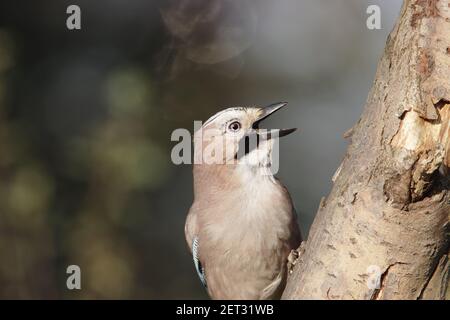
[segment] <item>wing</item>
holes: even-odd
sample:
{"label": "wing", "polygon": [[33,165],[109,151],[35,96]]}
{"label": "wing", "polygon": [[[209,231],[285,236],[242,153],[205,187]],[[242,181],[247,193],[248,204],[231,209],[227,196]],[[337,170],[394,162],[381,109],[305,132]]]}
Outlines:
{"label": "wing", "polygon": [[203,285],[207,288],[205,275],[204,270],[200,261],[199,248],[199,240],[197,234],[197,217],[194,205],[190,210],[187,217],[185,227],[185,237],[192,255],[195,268],[198,275]]}
{"label": "wing", "polygon": [[194,238],[197,236],[198,232],[197,220],[197,216],[196,211],[194,205],[193,205],[190,209],[186,218],[185,227],[185,238],[188,246],[191,253],[192,255],[192,246]]}
{"label": "wing", "polygon": [[207,288],[207,285],[204,270],[201,263],[199,259],[199,244],[198,237],[194,237],[194,239],[192,243],[192,254],[195,267],[198,275],[201,281],[205,288]]}
{"label": "wing", "polygon": [[267,300],[280,299],[281,296],[285,286],[286,278],[286,273],[284,269],[282,267],[282,269],[276,278],[266,287],[262,291],[259,299],[263,300]]}

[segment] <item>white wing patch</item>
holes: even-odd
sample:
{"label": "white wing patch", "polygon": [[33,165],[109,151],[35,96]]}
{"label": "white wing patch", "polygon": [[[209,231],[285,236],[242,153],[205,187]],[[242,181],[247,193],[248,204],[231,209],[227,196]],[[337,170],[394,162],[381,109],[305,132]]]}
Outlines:
{"label": "white wing patch", "polygon": [[192,252],[194,264],[198,275],[204,287],[207,287],[204,269],[203,268],[199,259],[199,254],[198,250],[199,248],[199,244],[198,237],[196,237],[193,239],[192,248]]}

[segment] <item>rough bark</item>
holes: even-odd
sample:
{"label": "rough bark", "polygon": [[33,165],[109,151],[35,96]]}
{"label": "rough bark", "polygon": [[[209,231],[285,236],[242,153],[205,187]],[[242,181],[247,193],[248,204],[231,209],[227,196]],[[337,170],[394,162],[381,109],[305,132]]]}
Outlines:
{"label": "rough bark", "polygon": [[444,299],[448,288],[450,261],[449,257],[450,207],[449,175],[450,159],[450,15],[449,0],[405,0],[397,23],[389,37],[362,117],[349,134],[352,140],[344,160],[333,178],[334,184],[330,195],[322,201],[303,250],[289,280],[282,298],[289,299]]}

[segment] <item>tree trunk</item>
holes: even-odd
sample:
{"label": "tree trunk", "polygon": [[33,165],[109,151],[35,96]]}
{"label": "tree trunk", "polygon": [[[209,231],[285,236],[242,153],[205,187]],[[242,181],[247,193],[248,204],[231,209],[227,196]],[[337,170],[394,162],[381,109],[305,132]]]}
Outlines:
{"label": "tree trunk", "polygon": [[362,117],[349,134],[352,141],[344,160],[333,178],[334,186],[328,198],[322,199],[317,215],[283,295],[283,299],[445,299],[449,280],[450,184],[450,17],[449,0],[405,0],[398,22],[389,36],[384,54],[379,64],[375,80]]}

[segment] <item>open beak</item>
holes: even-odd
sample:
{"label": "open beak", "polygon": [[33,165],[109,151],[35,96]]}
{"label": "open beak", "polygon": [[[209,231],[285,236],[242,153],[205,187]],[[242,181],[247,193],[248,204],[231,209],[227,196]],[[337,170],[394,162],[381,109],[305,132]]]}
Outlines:
{"label": "open beak", "polygon": [[[261,113],[257,120],[253,123],[253,129],[259,131],[259,123],[275,112],[287,105],[287,102],[282,102],[280,103],[275,103],[263,108],[261,108]],[[297,128],[293,128],[289,129],[262,129],[266,132],[267,138],[268,139],[269,139],[274,136],[275,137],[280,137],[285,136],[297,130]]]}

